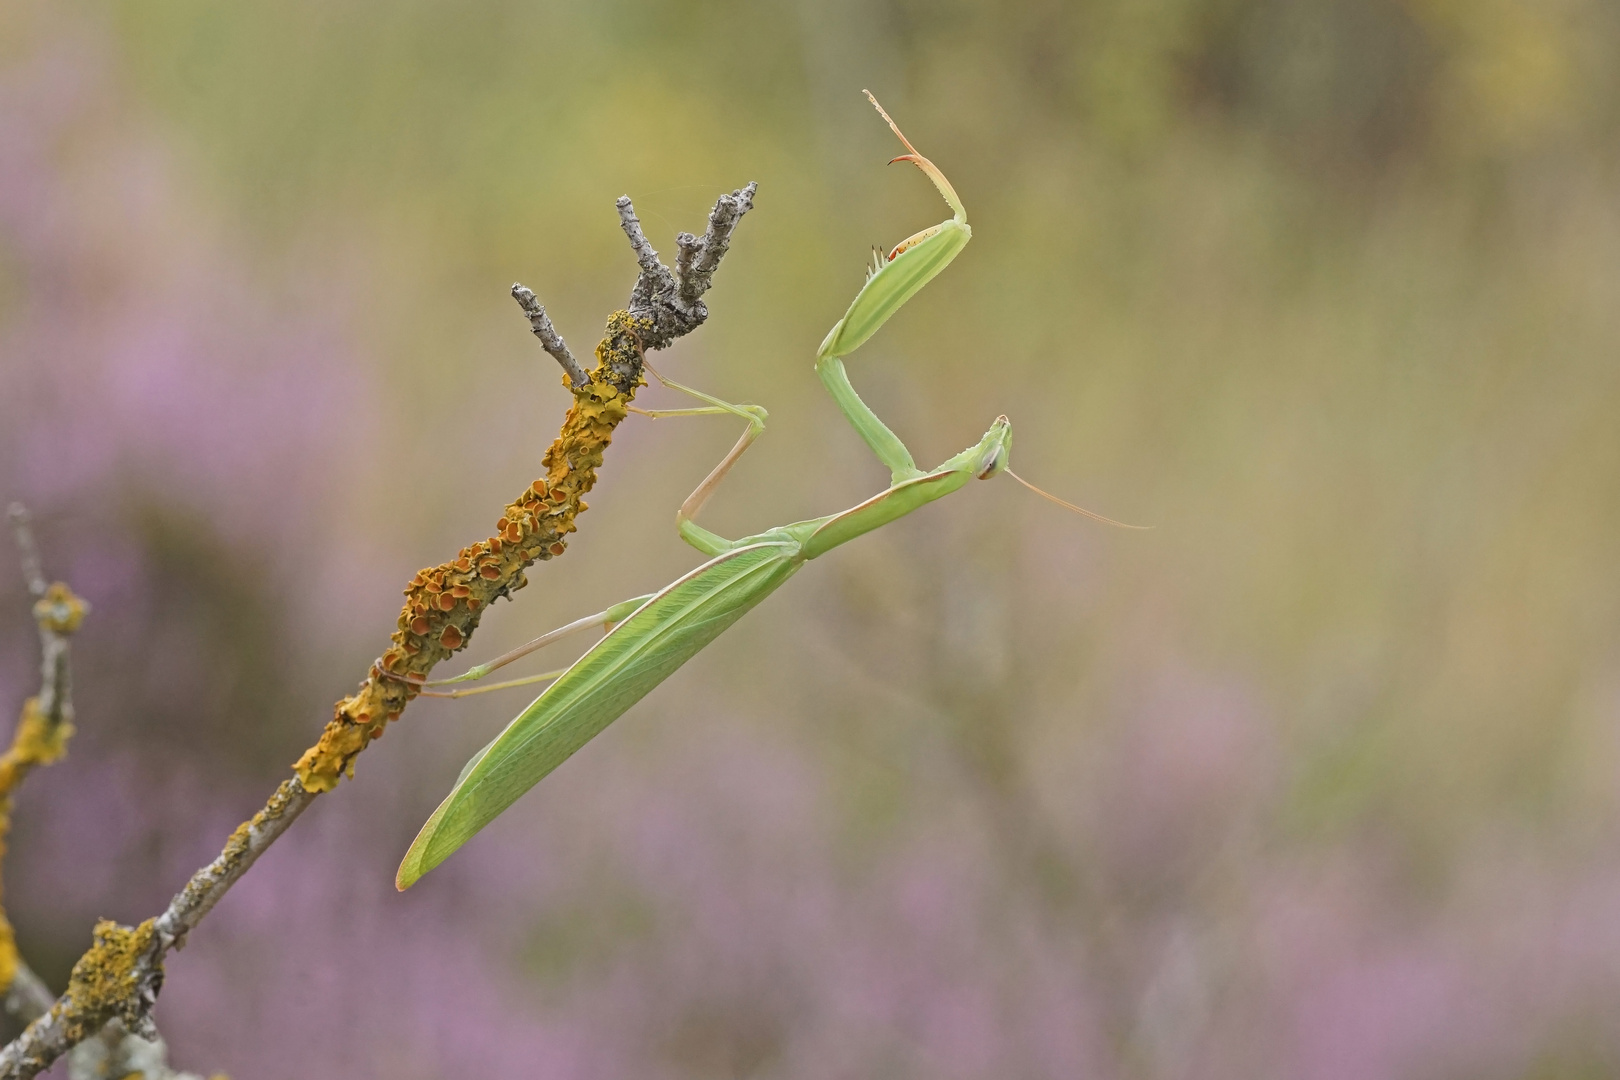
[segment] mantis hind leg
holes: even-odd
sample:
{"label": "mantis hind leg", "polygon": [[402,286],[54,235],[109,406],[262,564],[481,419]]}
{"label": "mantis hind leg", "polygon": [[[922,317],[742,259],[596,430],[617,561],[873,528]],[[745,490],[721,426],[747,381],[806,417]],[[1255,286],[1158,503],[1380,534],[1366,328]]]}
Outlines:
{"label": "mantis hind leg", "polygon": [[764,431],[768,413],[762,406],[748,404],[733,404],[664,377],[643,359],[644,367],[663,385],[707,403],[704,407],[669,410],[645,410],[632,406],[631,410],[656,419],[666,417],[731,414],[746,420],[748,425],[734,446],[687,498],[676,513],[678,533],[689,544],[708,555],[718,555],[732,547],[732,542],[697,525],[695,519],[715,490],[741,456]]}
{"label": "mantis hind leg", "polygon": [[459,676],[437,680],[422,680],[417,678],[390,674],[393,678],[408,682],[420,688],[424,696],[456,698],[555,679],[564,673],[564,669],[469,689],[441,690],[436,688],[460,683],[480,680],[499,668],[573,634],[598,627],[608,630],[625,619],[655,594],[647,594],[619,603],[603,611],[577,620],[541,636],[504,654],[489,662],[474,666]]}

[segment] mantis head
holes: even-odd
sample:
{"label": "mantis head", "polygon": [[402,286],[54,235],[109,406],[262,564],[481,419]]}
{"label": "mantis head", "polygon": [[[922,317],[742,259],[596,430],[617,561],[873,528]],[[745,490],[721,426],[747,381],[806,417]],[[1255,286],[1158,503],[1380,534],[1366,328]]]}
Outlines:
{"label": "mantis head", "polygon": [[1009,463],[1012,443],[1012,431],[1010,419],[1004,415],[997,418],[973,452],[973,474],[977,479],[987,480],[1006,470]]}
{"label": "mantis head", "polygon": [[976,479],[986,480],[1004,472],[1020,484],[1044,498],[1069,510],[1107,525],[1127,529],[1144,530],[1152,527],[1126,524],[1085,509],[1042,490],[1016,474],[1009,467],[1012,442],[1012,427],[1008,416],[998,416],[979,444],[964,453]]}

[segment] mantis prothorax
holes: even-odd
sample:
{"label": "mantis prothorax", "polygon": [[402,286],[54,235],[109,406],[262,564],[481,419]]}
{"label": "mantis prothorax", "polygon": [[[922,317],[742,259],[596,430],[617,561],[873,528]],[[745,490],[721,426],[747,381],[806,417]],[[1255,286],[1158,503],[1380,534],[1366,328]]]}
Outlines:
{"label": "mantis prothorax", "polygon": [[733,414],[749,424],[737,443],[676,513],[679,536],[711,559],[657,593],[627,601],[562,628],[451,681],[421,684],[428,688],[476,678],[569,633],[598,626],[612,629],[567,670],[500,685],[518,685],[555,676],[555,681],[464,767],[453,788],[422,828],[397,871],[396,887],[407,889],[812,559],[968,484],[1007,471],[1012,438],[1008,417],[998,417],[979,441],[930,471],[919,470],[904,444],[857,395],[841,360],[865,342],[912,296],[954,259],[971,237],[963,205],[943,173],[913,147],[869,92],[868,96],[909,153],[893,160],[912,162],[932,180],[954,213],[952,218],[914,235],[879,257],[849,309],[823,341],[816,358],[816,372],[848,420],[892,475],[889,488],[840,513],[784,525],[732,541],[699,526],[695,519],[712,492],[764,427],[768,414],[758,406],[732,404],[669,380],[648,368],[663,384],[705,402],[698,408],[646,412],[652,416]]}

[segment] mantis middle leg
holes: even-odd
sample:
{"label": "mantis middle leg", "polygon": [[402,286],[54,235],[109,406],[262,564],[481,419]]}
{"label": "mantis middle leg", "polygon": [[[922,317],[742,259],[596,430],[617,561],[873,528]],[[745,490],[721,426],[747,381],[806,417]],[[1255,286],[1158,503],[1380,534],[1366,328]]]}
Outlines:
{"label": "mantis middle leg", "polygon": [[435,688],[466,682],[481,680],[494,671],[573,634],[598,627],[608,630],[626,618],[654,595],[646,594],[614,605],[604,611],[579,619],[547,633],[484,664],[476,665],[460,675],[450,678],[432,681],[397,675],[391,675],[420,687],[422,695],[455,698],[555,679],[562,674],[564,669],[469,689],[439,690]]}
{"label": "mantis middle leg", "polygon": [[683,540],[707,555],[718,555],[732,548],[732,542],[696,524],[695,519],[714,491],[742,455],[764,431],[768,413],[763,407],[751,404],[734,404],[666,378],[643,359],[644,366],[662,385],[708,403],[704,407],[670,410],[644,410],[632,405],[631,410],[655,419],[666,417],[731,414],[747,420],[748,426],[733,447],[686,499],[677,512],[677,530]]}

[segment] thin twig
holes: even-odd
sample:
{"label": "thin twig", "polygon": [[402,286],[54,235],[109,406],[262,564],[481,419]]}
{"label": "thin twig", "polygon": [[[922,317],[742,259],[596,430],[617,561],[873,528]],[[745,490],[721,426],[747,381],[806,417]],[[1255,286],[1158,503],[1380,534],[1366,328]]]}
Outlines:
{"label": "thin twig", "polygon": [[[91,948],[75,964],[67,992],[0,1053],[0,1080],[29,1080],[115,1018],[140,1037],[156,1037],[149,1015],[163,981],[162,961],[318,795],[353,773],[355,759],[401,714],[435,665],[466,645],[489,603],[526,585],[525,570],[536,561],[561,556],[615,427],[626,415],[642,376],[642,349],[659,349],[701,325],[708,313],[701,303],[682,305],[675,297],[674,277],[645,239],[627,198],[619,201],[621,219],[641,267],[626,310],[613,313],[597,353],[599,363],[576,393],[560,434],[542,460],[549,470],[504,510],[496,535],[463,548],[457,559],[419,572],[411,582],[390,648],[372,666],[357,693],[339,702],[319,741],[296,763],[296,776],[282,783],[265,807],[233,833],[220,856],[196,873],[161,915],[133,928],[100,922]],[[703,245],[692,261],[701,296],[739,218],[751,207],[754,183],[717,201]]]}
{"label": "thin twig", "polygon": [[626,194],[615,200],[622,227],[628,238],[643,276],[656,279],[667,285],[672,285],[673,281],[668,270],[661,262],[658,254],[646,237],[633,207],[631,198]]}
{"label": "thin twig", "polygon": [[182,891],[175,896],[166,910],[156,921],[155,930],[159,938],[167,943],[165,948],[182,946],[187,935],[270,846],[314,800],[317,793],[308,791],[294,776],[283,782],[265,806],[233,832],[219,857],[195,873]]}
{"label": "thin twig", "polygon": [[47,581],[43,574],[38,548],[31,527],[31,517],[25,506],[17,501],[8,506],[8,516],[19,551],[22,573],[29,592],[36,600],[43,596],[47,587]]}
{"label": "thin twig", "polygon": [[533,292],[519,283],[514,283],[511,292],[528,318],[534,335],[539,339],[544,349],[562,366],[574,388],[579,389],[589,384],[589,377],[571,352]]}

